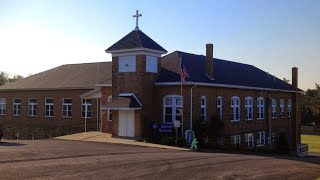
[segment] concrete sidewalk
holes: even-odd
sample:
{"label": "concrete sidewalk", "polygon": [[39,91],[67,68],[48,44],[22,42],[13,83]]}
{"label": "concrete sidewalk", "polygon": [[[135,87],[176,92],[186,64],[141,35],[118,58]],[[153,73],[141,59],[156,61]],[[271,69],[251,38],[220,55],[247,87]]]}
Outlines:
{"label": "concrete sidewalk", "polygon": [[187,151],[190,149],[176,147],[163,145],[150,143],[141,142],[134,140],[129,139],[117,138],[111,137],[111,134],[105,133],[95,132],[91,131],[93,132],[87,132],[75,134],[56,137],[53,139],[68,140],[84,141],[99,142],[103,142],[117,144],[122,144],[140,146],[149,147],[166,149],[181,150]]}

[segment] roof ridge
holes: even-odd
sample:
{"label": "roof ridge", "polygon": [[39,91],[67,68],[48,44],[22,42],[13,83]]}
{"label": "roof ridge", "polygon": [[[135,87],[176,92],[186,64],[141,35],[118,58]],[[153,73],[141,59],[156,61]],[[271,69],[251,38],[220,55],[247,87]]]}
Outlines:
{"label": "roof ridge", "polygon": [[143,43],[142,45],[141,38],[139,32],[139,30],[142,34],[143,33],[140,29],[136,29],[133,31],[136,31],[138,38],[140,44],[142,48],[144,48]]}

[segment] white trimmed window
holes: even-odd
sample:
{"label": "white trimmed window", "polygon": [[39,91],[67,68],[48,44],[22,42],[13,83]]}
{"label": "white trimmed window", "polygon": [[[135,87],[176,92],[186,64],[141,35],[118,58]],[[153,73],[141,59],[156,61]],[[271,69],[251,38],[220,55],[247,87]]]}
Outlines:
{"label": "white trimmed window", "polygon": [[120,56],[119,59],[119,72],[136,72],[136,56]]}
{"label": "white trimmed window", "polygon": [[6,99],[4,98],[0,98],[0,115],[5,115],[6,113]]}
{"label": "white trimmed window", "polygon": [[273,143],[276,139],[276,133],[274,132],[272,132],[272,141]]}
{"label": "white trimmed window", "polygon": [[248,133],[246,134],[245,135],[245,142],[246,142],[248,147],[253,148],[254,146],[254,134],[252,133]]}
{"label": "white trimmed window", "polygon": [[240,119],[240,98],[237,96],[233,96],[231,99],[231,121],[239,121]]}
{"label": "white trimmed window", "polygon": [[219,96],[217,98],[217,116],[221,119],[219,120],[223,120],[223,105],[222,98],[223,97]]}
{"label": "white trimmed window", "polygon": [[20,116],[21,114],[21,99],[18,98],[14,98],[13,101],[13,115],[16,116]]}
{"label": "white trimmed window", "polygon": [[232,136],[231,137],[231,143],[234,144],[241,144],[241,136],[239,135],[234,135]]}
{"label": "white trimmed window", "polygon": [[54,115],[54,100],[51,98],[46,98],[45,101],[45,116],[48,117],[53,117]]}
{"label": "white trimmed window", "polygon": [[207,121],[207,107],[206,107],[207,105],[206,96],[201,96],[201,115],[200,115],[202,122]]}
{"label": "white trimmed window", "polygon": [[280,118],[284,118],[284,99],[280,99]]}
{"label": "white trimmed window", "polygon": [[[108,109],[108,120],[111,121],[112,121],[112,110]],[[108,96],[108,97],[107,101],[110,102],[111,102],[112,98],[112,96]]]}
{"label": "white trimmed window", "polygon": [[277,116],[276,104],[277,105],[276,99],[272,99],[272,118],[276,118]]}
{"label": "white trimmed window", "polygon": [[37,114],[37,110],[36,112],[37,106],[37,102],[36,98],[30,98],[28,104],[28,115],[31,116],[36,116]]}
{"label": "white trimmed window", "polygon": [[63,99],[63,112],[62,116],[65,117],[72,117],[72,99]]}
{"label": "white trimmed window", "polygon": [[146,72],[148,72],[157,73],[158,63],[158,58],[154,56],[146,56]]}
{"label": "white trimmed window", "polygon": [[263,97],[259,97],[257,100],[257,109],[258,107],[257,118],[259,120],[263,120],[264,118],[264,110],[265,112],[264,107],[264,99]]}
{"label": "white trimmed window", "polygon": [[91,118],[92,116],[92,100],[90,99],[82,99],[82,109],[81,107],[82,114],[81,112],[82,118]]}
{"label": "white trimmed window", "polygon": [[246,97],[245,102],[245,108],[246,116],[246,120],[253,120],[253,98],[251,97]]}
{"label": "white trimmed window", "polygon": [[163,117],[163,122],[166,123],[174,123],[175,120],[179,120],[181,123],[182,117],[182,112],[183,104],[181,96],[175,95],[169,95],[163,98],[163,112],[164,116]]}
{"label": "white trimmed window", "polygon": [[260,131],[262,132],[258,132],[257,135],[257,146],[264,146],[265,144],[265,131]]}
{"label": "white trimmed window", "polygon": [[292,115],[292,100],[290,99],[288,99],[288,117],[291,117]]}

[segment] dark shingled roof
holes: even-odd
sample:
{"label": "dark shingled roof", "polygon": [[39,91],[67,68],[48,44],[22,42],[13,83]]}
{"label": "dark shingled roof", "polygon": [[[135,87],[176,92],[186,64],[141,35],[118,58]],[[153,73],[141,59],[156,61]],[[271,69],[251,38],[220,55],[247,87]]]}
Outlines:
{"label": "dark shingled roof", "polygon": [[182,64],[187,70],[189,77],[186,81],[205,83],[210,83],[226,85],[231,85],[251,87],[264,88],[278,89],[283,90],[295,90],[292,85],[285,82],[254,66],[235,62],[218,59],[214,58],[213,64],[214,68],[214,79],[210,79],[205,73],[205,56],[192,54],[178,51],[176,51],[162,58],[162,68],[157,82],[180,82],[180,74],[179,57],[183,58],[182,59]]}
{"label": "dark shingled roof", "polygon": [[140,48],[146,48],[159,51],[168,52],[140,30],[134,30],[127,35],[114,44],[105,51],[107,51],[122,50]]}
{"label": "dark shingled roof", "polygon": [[137,108],[141,108],[141,106],[139,102],[134,95],[125,96],[123,95],[119,95],[119,96],[113,99],[112,100],[112,101],[102,106],[103,109],[124,109]]}
{"label": "dark shingled roof", "polygon": [[0,87],[0,91],[11,90],[19,90],[42,89],[87,89],[91,88],[98,83],[105,81],[104,84],[111,83],[112,71],[112,62],[99,62],[97,63],[69,64],[60,66],[16,81],[11,83],[6,84]]}

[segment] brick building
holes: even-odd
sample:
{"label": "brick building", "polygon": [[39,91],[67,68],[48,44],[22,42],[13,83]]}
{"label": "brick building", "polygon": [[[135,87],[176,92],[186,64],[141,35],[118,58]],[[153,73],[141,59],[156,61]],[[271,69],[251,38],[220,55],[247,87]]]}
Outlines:
{"label": "brick building", "polygon": [[[186,132],[192,130],[196,122],[206,123],[218,116],[217,121],[222,121],[224,125],[219,131],[219,137],[216,141],[222,144],[237,144],[247,148],[253,148],[266,147],[275,143],[280,134],[284,134],[289,141],[289,145],[293,150],[300,141],[300,126],[301,118],[299,108],[299,95],[301,91],[298,87],[298,68],[292,68],[292,84],[287,83],[251,65],[214,58],[213,44],[206,44],[206,56],[177,51],[164,56],[167,51],[136,27],[134,30],[107,49],[106,52],[112,54],[112,62],[66,65],[55,68],[0,87],[0,122],[5,128],[8,134],[24,134],[24,137],[34,136],[39,130],[51,135],[77,132],[87,130],[99,130],[110,133],[114,136],[139,139],[144,136],[150,136],[151,124],[173,124],[177,119],[180,123],[179,136],[184,137]],[[181,82],[181,69],[187,72],[186,82]],[[47,106],[50,102],[54,105],[52,117],[47,116],[51,109]],[[32,114],[32,110],[36,110],[36,114]],[[47,102],[48,98],[54,101]],[[71,111],[68,104],[72,105]],[[36,103],[36,107],[31,105]],[[69,117],[68,113],[73,113]]]}

